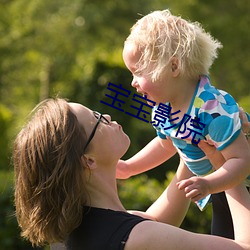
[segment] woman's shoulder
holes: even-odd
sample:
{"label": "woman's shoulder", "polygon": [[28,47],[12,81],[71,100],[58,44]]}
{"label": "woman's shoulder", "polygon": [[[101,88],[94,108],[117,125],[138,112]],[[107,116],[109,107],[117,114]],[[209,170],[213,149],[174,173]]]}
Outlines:
{"label": "woman's shoulder", "polygon": [[122,211],[117,211],[109,209],[90,207],[84,207],[83,219],[80,225],[70,234],[66,244],[68,248],[66,249],[74,249],[79,246],[85,249],[120,249],[121,245],[126,241],[131,231],[135,225],[146,220],[139,216],[135,215]]}

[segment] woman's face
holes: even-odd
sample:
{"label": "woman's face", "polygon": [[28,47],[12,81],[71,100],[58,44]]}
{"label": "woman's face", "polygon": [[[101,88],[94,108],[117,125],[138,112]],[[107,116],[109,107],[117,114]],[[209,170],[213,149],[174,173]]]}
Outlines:
{"label": "woman's face", "polygon": [[76,103],[68,103],[73,113],[76,115],[79,122],[84,128],[86,132],[87,136],[87,140],[89,139],[91,134],[96,127],[93,137],[86,149],[87,152],[88,150],[93,151],[95,155],[100,155],[104,160],[107,156],[109,160],[114,157],[118,159],[124,155],[128,148],[130,144],[130,140],[128,136],[124,132],[121,125],[114,121],[111,121],[111,117],[106,114],[102,116],[106,119],[101,118],[98,124],[98,119],[101,116],[96,115],[93,111],[80,104]]}

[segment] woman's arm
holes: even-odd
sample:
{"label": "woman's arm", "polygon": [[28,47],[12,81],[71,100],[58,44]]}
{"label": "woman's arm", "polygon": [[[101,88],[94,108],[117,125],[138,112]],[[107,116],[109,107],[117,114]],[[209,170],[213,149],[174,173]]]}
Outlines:
{"label": "woman's arm", "polygon": [[169,224],[176,226],[180,226],[186,214],[190,204],[190,199],[187,199],[184,192],[178,189],[176,183],[181,180],[191,177],[193,175],[186,166],[181,159],[176,173],[172,180],[168,186],[159,198],[147,209],[146,214],[150,215],[155,217],[157,221]]}
{"label": "woman's arm", "polygon": [[191,177],[193,175],[188,169],[185,165],[181,159],[179,166],[175,175],[168,186],[158,199],[148,208],[146,212],[136,211],[128,211],[131,213],[149,219],[173,225],[179,227],[181,224],[187,212],[190,203],[190,199],[187,199],[184,192],[178,189],[176,183],[181,180],[187,178]]}
{"label": "woman's arm", "polygon": [[234,227],[235,239],[239,241],[248,244],[250,247],[250,236],[249,232],[250,218],[250,196],[248,191],[246,187],[243,184],[233,188],[225,191],[229,205],[232,216],[233,222]]}
{"label": "woman's arm", "polygon": [[[248,192],[244,185],[240,185],[226,191],[226,193],[233,220],[235,236],[235,240],[232,240],[216,236],[197,234],[193,233],[162,223],[151,221],[146,221],[138,224],[131,232],[127,244],[126,242],[125,250],[130,250],[137,249],[135,250],[146,249],[162,250],[173,249],[177,250],[190,249],[195,250],[202,249],[206,250],[214,249],[246,250],[250,250],[250,239],[249,235],[250,215],[250,197]],[[213,150],[215,148],[205,143],[200,145],[209,158],[216,165],[220,166],[225,161],[219,151]],[[164,199],[159,198],[159,200],[164,202]],[[161,206],[161,201],[157,204]],[[174,208],[167,207],[172,210]],[[164,214],[167,215],[168,211]],[[176,182],[174,181],[170,183]]]}
{"label": "woman's arm", "polygon": [[250,198],[245,187],[241,185],[230,190],[226,191],[229,205],[232,215],[235,228],[235,240],[232,240],[216,236],[198,234],[189,232],[166,224],[152,221],[145,221],[138,224],[134,227],[125,246],[125,250],[142,250],[146,249],[163,250],[181,250],[185,249],[189,250],[208,250],[212,249],[217,250],[223,249],[238,250],[250,250],[250,244],[249,230],[250,220]]}

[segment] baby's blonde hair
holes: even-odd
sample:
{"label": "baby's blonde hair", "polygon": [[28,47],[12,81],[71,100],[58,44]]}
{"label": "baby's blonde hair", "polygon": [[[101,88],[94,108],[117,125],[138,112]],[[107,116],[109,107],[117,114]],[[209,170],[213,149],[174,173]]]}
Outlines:
{"label": "baby's blonde hair", "polygon": [[[135,23],[131,29],[131,33],[126,40],[125,44],[128,43],[132,43],[142,54],[138,64],[138,72],[146,72],[151,75],[152,80],[154,81],[160,78],[164,74],[164,70],[171,61],[172,58],[178,58],[178,66],[182,75],[185,75],[191,78],[196,78],[200,75],[209,73],[209,70],[214,60],[217,56],[217,49],[222,47],[221,43],[215,39],[208,33],[204,31],[204,30],[198,22],[189,22],[180,17],[175,16],[168,10],[161,11],[155,11],[143,17]],[[153,68],[149,66],[153,64]]]}

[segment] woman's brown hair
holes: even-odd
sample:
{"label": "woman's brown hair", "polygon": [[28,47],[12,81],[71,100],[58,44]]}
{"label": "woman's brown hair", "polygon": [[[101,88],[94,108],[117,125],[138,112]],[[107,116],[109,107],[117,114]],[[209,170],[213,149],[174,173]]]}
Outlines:
{"label": "woman's brown hair", "polygon": [[84,185],[84,179],[83,174],[84,168],[84,164],[82,160],[83,150],[86,140],[86,134],[84,128],[80,126],[76,117],[71,111],[67,102],[63,99],[49,99],[44,101],[36,107],[32,117],[23,129],[19,133],[14,143],[13,157],[13,161],[15,173],[15,198],[16,214],[18,222],[22,230],[22,236],[29,240],[34,245],[43,245],[47,243],[57,242],[61,242],[65,240],[71,231],[79,225],[82,219],[83,206],[87,197]]}

